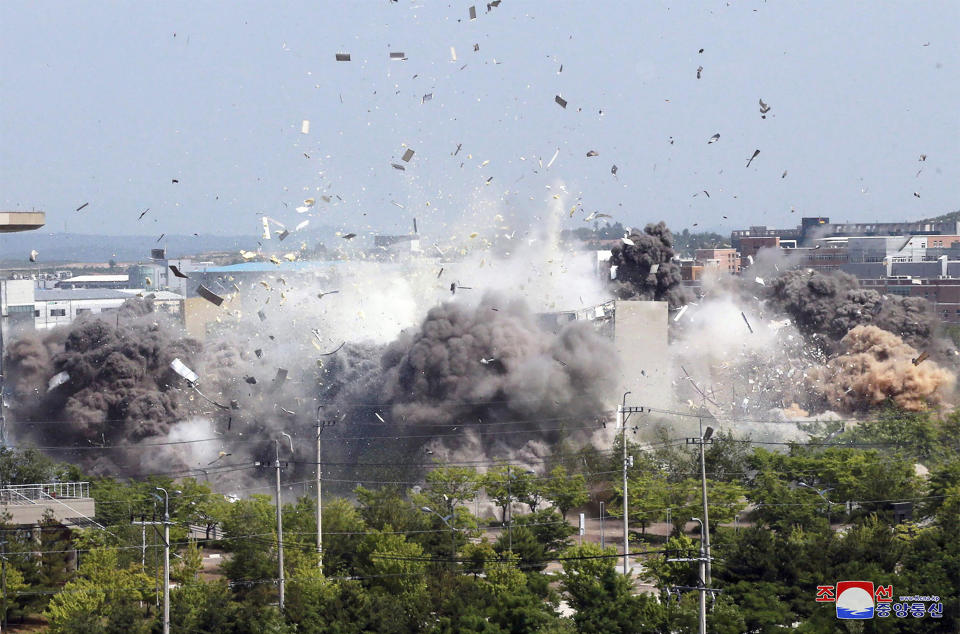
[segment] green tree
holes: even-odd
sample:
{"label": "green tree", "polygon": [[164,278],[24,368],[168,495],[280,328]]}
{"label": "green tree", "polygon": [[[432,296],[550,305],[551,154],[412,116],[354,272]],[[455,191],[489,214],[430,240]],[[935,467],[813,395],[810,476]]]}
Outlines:
{"label": "green tree", "polygon": [[564,466],[558,465],[551,470],[543,488],[543,494],[557,509],[565,520],[568,511],[586,504],[589,500],[589,495],[586,484],[586,480],[583,474],[569,474]]}
{"label": "green tree", "polygon": [[204,632],[210,634],[225,634],[236,631],[239,607],[232,599],[226,583],[222,580],[210,582],[192,580],[171,591],[171,632]]}
{"label": "green tree", "polygon": [[78,578],[67,583],[52,599],[43,614],[50,624],[50,633],[78,634],[108,632],[145,633],[150,630],[152,616],[152,602],[143,603],[153,589],[152,579],[133,568],[118,568],[116,550],[96,549],[87,554],[79,570]]}
{"label": "green tree", "polygon": [[573,619],[579,632],[611,634],[619,632],[630,633],[659,632],[664,619],[662,607],[648,595],[633,595],[631,578],[617,573],[614,567],[617,555],[615,548],[602,549],[594,544],[586,544],[565,550],[561,580],[561,586],[575,612]]}

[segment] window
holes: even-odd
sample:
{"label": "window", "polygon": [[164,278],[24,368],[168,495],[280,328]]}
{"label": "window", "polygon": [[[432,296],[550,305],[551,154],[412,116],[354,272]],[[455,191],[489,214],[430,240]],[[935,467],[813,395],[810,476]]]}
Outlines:
{"label": "window", "polygon": [[78,308],[76,312],[79,316],[79,314],[87,313],[91,312],[91,309],[87,308]]}
{"label": "window", "polygon": [[66,310],[64,309],[51,309],[50,312],[50,316],[55,317],[62,317],[66,316]]}
{"label": "window", "polygon": [[34,312],[34,317],[40,317],[40,311],[39,309],[35,309]]}

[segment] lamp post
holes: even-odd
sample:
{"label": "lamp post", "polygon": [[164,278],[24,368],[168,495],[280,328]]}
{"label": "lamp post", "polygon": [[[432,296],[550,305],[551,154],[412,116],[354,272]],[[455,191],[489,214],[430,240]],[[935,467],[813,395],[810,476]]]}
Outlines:
{"label": "lamp post", "polygon": [[449,522],[454,518],[454,514],[443,516],[428,506],[423,506],[420,510],[425,513],[436,515],[451,531],[451,570],[453,570],[455,566],[456,550],[456,528]]}

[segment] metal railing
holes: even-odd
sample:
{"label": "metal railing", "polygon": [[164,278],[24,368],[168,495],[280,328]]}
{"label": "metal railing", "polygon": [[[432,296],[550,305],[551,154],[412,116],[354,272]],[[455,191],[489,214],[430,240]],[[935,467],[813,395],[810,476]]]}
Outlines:
{"label": "metal railing", "polygon": [[44,483],[20,485],[0,485],[0,504],[34,504],[51,498],[58,499],[77,499],[90,497],[90,482],[56,482],[54,483]]}

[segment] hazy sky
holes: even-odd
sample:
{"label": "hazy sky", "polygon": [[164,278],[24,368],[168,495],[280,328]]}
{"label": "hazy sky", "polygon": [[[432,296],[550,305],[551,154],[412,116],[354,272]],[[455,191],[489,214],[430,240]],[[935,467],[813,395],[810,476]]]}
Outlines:
{"label": "hazy sky", "polygon": [[[49,229],[109,233],[256,233],[263,213],[291,225],[309,217],[293,211],[306,196],[319,199],[311,220],[353,230],[407,231],[414,215],[425,232],[439,234],[457,227],[491,227],[498,211],[513,225],[550,214],[547,202],[560,181],[583,204],[565,226],[584,226],[582,218],[594,210],[631,224],[664,219],[672,226],[729,230],[751,224],[794,226],[802,215],[826,215],[841,221],[917,219],[960,209],[959,51],[960,2],[610,2],[505,0],[491,11],[477,2],[477,20],[469,21],[470,2],[364,0],[352,2],[4,2],[0,5],[0,209],[45,209]],[[417,152],[404,171],[395,170],[406,144]],[[350,52],[352,62],[335,62],[337,52]],[[406,53],[407,61],[390,61],[390,51]],[[758,98],[772,108],[762,120]],[[569,102],[564,110],[553,99],[558,93]],[[309,135],[300,134],[303,119],[311,121]],[[761,152],[748,169],[744,165],[756,148]],[[326,205],[319,194],[343,197]]]}

